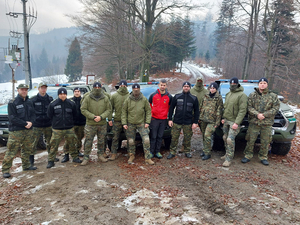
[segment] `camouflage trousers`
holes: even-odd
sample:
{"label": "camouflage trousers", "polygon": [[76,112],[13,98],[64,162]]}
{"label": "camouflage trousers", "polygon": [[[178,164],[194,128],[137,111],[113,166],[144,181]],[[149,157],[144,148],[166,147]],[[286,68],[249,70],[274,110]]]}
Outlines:
{"label": "camouflage trousers", "polygon": [[37,151],[37,145],[39,141],[41,135],[43,134],[45,138],[46,142],[46,147],[48,154],[50,151],[50,142],[52,134],[52,128],[51,126],[49,127],[33,127],[33,143],[31,155],[35,155]]}
{"label": "camouflage trousers", "polygon": [[113,133],[113,137],[112,141],[111,152],[114,154],[116,154],[118,149],[119,143],[119,138],[120,134],[122,131],[123,127],[121,122],[116,121],[114,122],[113,123],[112,131]]}
{"label": "camouflage trousers", "polygon": [[211,155],[211,149],[212,151],[211,142],[211,137],[215,130],[215,124],[203,122],[203,120],[200,124],[200,128],[202,132],[203,136],[203,151],[205,155]]}
{"label": "camouflage trousers", "polygon": [[54,161],[58,150],[59,145],[63,137],[68,144],[69,146],[69,151],[73,159],[73,160],[77,158],[78,158],[78,153],[75,148],[75,141],[76,137],[73,128],[69,129],[62,130],[52,129],[52,136],[50,142],[50,152],[48,155],[48,161]]}
{"label": "camouflage trousers", "polygon": [[85,125],[84,131],[86,136],[84,144],[84,159],[88,160],[92,149],[93,141],[96,134],[97,136],[97,146],[98,150],[97,153],[98,155],[102,155],[104,154],[105,146],[105,137],[107,133],[107,124],[103,125]]}
{"label": "camouflage trousers", "polygon": [[19,131],[13,131],[9,132],[9,136],[7,144],[8,151],[7,149],[4,159],[2,163],[2,173],[8,173],[12,165],[13,160],[20,148],[21,148],[21,152],[22,166],[23,170],[29,168],[30,166],[29,157],[32,151],[32,138],[33,130],[23,130]]}
{"label": "camouflage trousers", "polygon": [[145,128],[145,124],[137,124],[139,125],[133,124],[128,124],[128,128],[125,132],[129,147],[128,149],[128,153],[130,153],[135,154],[136,150],[135,142],[136,136],[136,131],[138,131],[142,139],[144,152],[145,159],[150,159],[150,149],[149,128]]}
{"label": "camouflage trousers", "polygon": [[224,132],[223,138],[226,151],[226,153],[225,160],[231,162],[234,156],[235,146],[235,138],[238,134],[241,128],[239,125],[238,128],[236,130],[232,129],[232,125],[235,123],[227,120],[226,119],[223,125],[223,134]]}
{"label": "camouflage trousers", "polygon": [[[84,125],[80,126],[76,126],[72,127],[74,128],[75,135],[76,137],[75,146],[77,147],[75,147],[78,153],[81,150],[82,146],[82,140],[84,137]],[[69,153],[69,146],[67,142],[65,142],[63,149],[65,154]]]}
{"label": "camouflage trousers", "polygon": [[193,134],[192,127],[192,125],[191,124],[187,125],[181,125],[174,123],[173,122],[173,126],[171,130],[172,139],[170,149],[170,153],[174,155],[176,154],[176,151],[180,134],[182,128],[184,136],[183,140],[184,152],[185,153],[190,153],[191,149],[191,138]]}
{"label": "camouflage trousers", "polygon": [[248,129],[246,136],[247,143],[246,147],[244,151],[245,157],[250,160],[253,156],[253,151],[254,145],[258,135],[260,134],[260,140],[261,144],[260,149],[258,154],[258,158],[261,160],[268,159],[268,149],[269,145],[272,140],[272,126],[265,126],[261,125],[261,126],[254,124],[250,123]]}

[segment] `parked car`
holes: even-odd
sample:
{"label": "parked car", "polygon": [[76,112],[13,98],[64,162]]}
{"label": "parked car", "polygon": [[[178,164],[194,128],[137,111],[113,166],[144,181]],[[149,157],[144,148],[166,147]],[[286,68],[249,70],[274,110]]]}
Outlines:
{"label": "parked car", "polygon": [[[275,154],[282,155],[287,155],[291,147],[291,142],[296,134],[296,119],[293,110],[286,104],[282,102],[283,98],[282,96],[279,96],[280,102],[280,108],[274,119],[272,140],[271,147],[271,152]],[[255,87],[258,87],[258,80],[239,80],[240,84],[244,87],[244,93],[248,96],[253,92]],[[213,148],[218,150],[219,149],[224,149],[224,143],[222,138],[223,134],[221,127],[219,127],[216,131],[214,135],[214,143]],[[247,113],[242,123],[240,132],[235,139],[246,142],[245,137],[249,126],[248,119]],[[216,81],[219,85],[219,91],[222,96],[224,102],[225,101],[225,97],[229,90],[230,85],[228,80],[219,79],[221,80]],[[257,142],[260,143],[260,136],[258,136]]]}
{"label": "parked car", "polygon": [[[142,82],[138,84],[140,84],[140,87],[141,91],[146,98],[149,99],[149,96],[158,89],[158,85],[157,87],[158,82]],[[167,125],[165,128],[163,137],[164,143],[165,148],[169,149],[171,142],[171,128]],[[108,126],[108,133],[107,137],[108,141],[108,147],[111,148],[112,140],[113,135],[111,127]],[[124,140],[126,140],[126,137],[123,129],[122,133],[120,135],[119,142],[119,146],[121,146],[121,142]],[[128,88],[129,94],[132,90],[131,85],[134,83],[128,83]],[[137,131],[136,140],[141,140],[141,138],[138,132]],[[118,86],[115,87],[118,88]],[[150,131],[151,133],[151,128]]]}

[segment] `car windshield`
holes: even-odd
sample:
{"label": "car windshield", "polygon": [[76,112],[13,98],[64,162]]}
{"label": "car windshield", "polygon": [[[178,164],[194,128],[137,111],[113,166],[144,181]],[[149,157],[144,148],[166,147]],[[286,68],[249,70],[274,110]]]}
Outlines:
{"label": "car windshield", "polygon": [[[144,96],[148,99],[149,99],[150,95],[158,89],[159,88],[155,85],[149,86],[141,85],[141,91]],[[128,88],[129,93],[133,92],[132,91],[132,87],[131,86],[129,87]]]}
{"label": "car windshield", "polygon": [[[242,85],[244,89],[244,93],[248,96],[254,91],[254,87],[258,87],[259,86],[255,83],[250,83],[252,84],[246,83],[241,83],[241,85]],[[220,92],[223,98],[225,98],[225,96],[230,90],[229,91],[230,85],[229,83],[222,83],[220,90]]]}
{"label": "car windshield", "polygon": [[[59,88],[49,88],[48,86],[47,91],[47,93],[48,95],[53,97],[53,99],[57,99],[58,97],[57,93],[58,89]],[[31,89],[28,93],[29,98],[33,97],[33,96],[37,95],[38,91],[38,89]],[[68,89],[67,90],[67,97],[69,98],[73,97],[73,91]]]}

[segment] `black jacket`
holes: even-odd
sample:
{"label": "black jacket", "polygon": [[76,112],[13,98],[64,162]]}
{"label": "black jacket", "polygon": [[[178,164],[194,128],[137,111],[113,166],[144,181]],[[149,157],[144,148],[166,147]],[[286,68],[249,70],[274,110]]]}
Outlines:
{"label": "black jacket", "polygon": [[197,124],[199,116],[199,105],[197,97],[189,93],[185,93],[181,92],[183,93],[177,94],[173,97],[169,111],[169,117],[168,115],[169,120],[172,120],[173,114],[175,108],[175,113],[173,121],[174,123],[182,125],[187,125],[195,123]]}
{"label": "black jacket", "polygon": [[80,109],[81,105],[80,103],[82,98],[81,96],[79,97],[75,97],[75,96],[71,99],[75,102],[77,113],[74,121],[74,125],[79,126],[85,125],[86,123],[86,119],[84,115],[82,114]]}
{"label": "black jacket", "polygon": [[[25,126],[27,125],[27,121],[33,123],[34,123],[36,118],[35,116],[34,109],[32,101],[27,96],[24,101],[24,99],[19,95],[14,99],[10,100],[8,104],[8,108],[9,126],[9,131],[13,131],[26,130]],[[29,128],[32,129],[32,128],[33,127]]]}
{"label": "black jacket", "polygon": [[34,123],[33,122],[33,127],[50,127],[52,123],[51,124],[51,120],[47,115],[47,110],[49,105],[53,100],[53,98],[47,94],[44,96],[40,96],[42,95],[38,94],[30,99],[33,103],[34,109],[36,115],[36,119]]}
{"label": "black jacket", "polygon": [[55,129],[61,130],[70,129],[74,126],[74,118],[75,120],[77,114],[76,110],[76,106],[74,102],[72,100],[68,99],[64,101],[58,98],[50,103],[47,113],[48,117],[52,120],[52,128]]}

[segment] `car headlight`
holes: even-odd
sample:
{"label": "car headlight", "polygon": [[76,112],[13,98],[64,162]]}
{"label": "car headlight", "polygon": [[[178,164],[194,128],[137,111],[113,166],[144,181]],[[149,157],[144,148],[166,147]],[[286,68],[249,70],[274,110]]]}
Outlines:
{"label": "car headlight", "polygon": [[283,112],[284,116],[287,117],[293,117],[294,116],[293,112],[289,111],[290,112]]}

